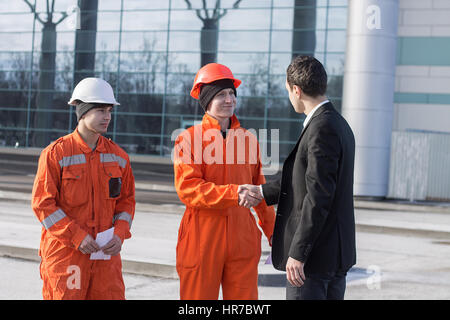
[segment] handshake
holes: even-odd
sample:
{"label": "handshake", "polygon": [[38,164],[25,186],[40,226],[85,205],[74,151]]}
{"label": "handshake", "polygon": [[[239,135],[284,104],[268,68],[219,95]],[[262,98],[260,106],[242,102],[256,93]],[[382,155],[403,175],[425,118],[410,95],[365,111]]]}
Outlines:
{"label": "handshake", "polygon": [[244,184],[246,185],[240,185],[238,189],[239,201],[239,206],[241,206],[245,207],[249,209],[252,207],[256,206],[260,203],[263,198],[263,194],[262,196],[260,189],[260,186],[256,185]]}

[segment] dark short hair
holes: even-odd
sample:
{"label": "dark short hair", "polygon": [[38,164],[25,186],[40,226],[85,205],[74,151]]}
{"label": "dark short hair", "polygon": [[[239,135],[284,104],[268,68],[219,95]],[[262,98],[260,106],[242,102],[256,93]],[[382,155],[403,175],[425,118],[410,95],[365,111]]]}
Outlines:
{"label": "dark short hair", "polygon": [[296,85],[300,87],[303,92],[309,96],[314,97],[325,95],[327,87],[327,74],[322,64],[318,60],[311,56],[296,56],[287,68],[287,81],[290,87]]}

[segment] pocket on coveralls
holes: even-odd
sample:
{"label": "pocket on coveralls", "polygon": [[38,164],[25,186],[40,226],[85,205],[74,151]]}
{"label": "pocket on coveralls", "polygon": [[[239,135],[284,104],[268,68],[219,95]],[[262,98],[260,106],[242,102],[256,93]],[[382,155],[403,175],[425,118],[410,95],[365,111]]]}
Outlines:
{"label": "pocket on coveralls", "polygon": [[105,195],[107,199],[115,200],[120,197],[122,184],[122,173],[119,167],[117,166],[104,166],[105,171],[104,178],[104,183]]}
{"label": "pocket on coveralls", "polygon": [[70,207],[75,207],[80,206],[86,203],[88,199],[87,193],[87,189],[85,183],[85,168],[68,168],[63,170],[61,178],[61,196],[62,202],[66,203]]}
{"label": "pocket on coveralls", "polygon": [[186,268],[195,268],[198,264],[200,254],[199,249],[199,237],[198,218],[196,214],[185,214],[180,224],[178,235],[178,240],[176,250],[176,264],[177,268],[181,267]]}

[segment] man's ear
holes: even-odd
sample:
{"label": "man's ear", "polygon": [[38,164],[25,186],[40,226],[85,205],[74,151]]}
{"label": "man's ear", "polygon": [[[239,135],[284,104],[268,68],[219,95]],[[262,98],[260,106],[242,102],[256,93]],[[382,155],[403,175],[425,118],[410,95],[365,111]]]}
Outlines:
{"label": "man's ear", "polygon": [[293,87],[293,91],[297,98],[300,99],[301,95],[302,97],[302,92],[301,88],[297,85],[294,84]]}

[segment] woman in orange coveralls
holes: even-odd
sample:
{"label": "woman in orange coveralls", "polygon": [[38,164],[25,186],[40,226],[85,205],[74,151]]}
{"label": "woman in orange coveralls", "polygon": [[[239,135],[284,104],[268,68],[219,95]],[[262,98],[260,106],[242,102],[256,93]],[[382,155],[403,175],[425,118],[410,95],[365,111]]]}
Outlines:
{"label": "woman in orange coveralls", "polygon": [[[264,183],[265,179],[262,173],[257,139],[254,135],[242,128],[234,112],[236,105],[236,89],[241,83],[226,66],[214,62],[203,67],[198,71],[190,95],[197,99],[205,112],[202,123],[189,128],[179,135],[175,143],[174,158],[175,185],[179,198],[187,206],[179,228],[176,265],[180,280],[180,299],[218,299],[220,286],[222,286],[223,299],[258,299],[258,264],[261,253],[261,233],[249,208],[253,204],[259,219],[259,224],[270,243],[274,227],[275,213],[272,207],[268,207],[264,201],[246,202],[239,186],[246,183],[259,184]],[[247,205],[239,207],[239,203]]]}

